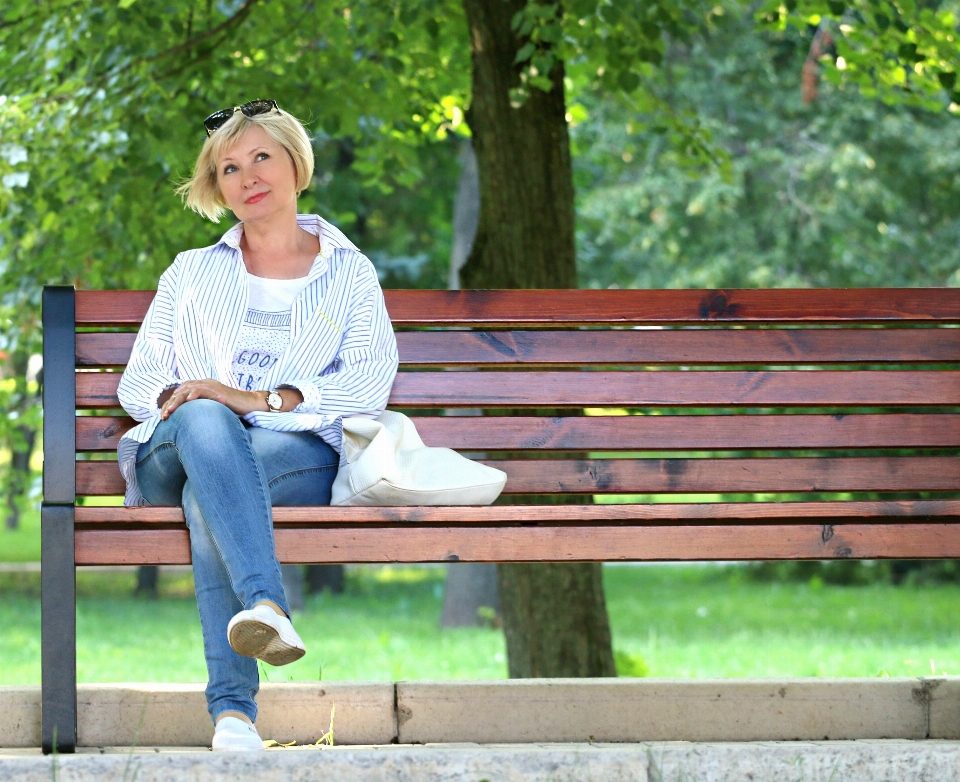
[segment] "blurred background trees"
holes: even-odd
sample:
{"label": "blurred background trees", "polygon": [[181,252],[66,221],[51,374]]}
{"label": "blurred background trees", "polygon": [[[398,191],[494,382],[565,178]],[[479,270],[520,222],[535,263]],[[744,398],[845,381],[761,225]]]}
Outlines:
{"label": "blurred background trees", "polygon": [[[572,0],[563,5],[537,0],[368,0],[359,3],[246,0],[165,1],[9,0],[0,12],[0,346],[6,362],[0,388],[0,439],[12,455],[2,468],[11,524],[30,497],[25,469],[38,423],[38,378],[27,370],[39,347],[39,297],[42,284],[70,282],[82,288],[149,288],[181,249],[214,243],[233,221],[212,225],[184,211],[171,190],[188,171],[204,139],[201,119],[216,108],[268,96],[305,122],[314,139],[318,171],[299,208],[319,212],[340,226],[374,261],[385,287],[447,287],[451,255],[463,258],[452,228],[463,141],[473,130],[481,189],[480,238],[460,275],[465,285],[520,286],[533,284],[640,287],[945,285],[960,283],[958,181],[955,5],[943,3],[794,0],[789,2]],[[515,113],[485,124],[478,115],[477,24],[508,15],[498,89]],[[517,181],[498,193],[490,150],[509,148],[521,171],[537,173],[521,146],[533,138],[558,174],[557,186],[529,192]],[[512,265],[497,263],[506,235],[529,237],[537,224],[563,227],[533,241]],[[544,264],[544,252],[563,244],[556,269]],[[522,207],[505,213],[488,211],[512,198]],[[554,158],[570,138],[567,163]]]}

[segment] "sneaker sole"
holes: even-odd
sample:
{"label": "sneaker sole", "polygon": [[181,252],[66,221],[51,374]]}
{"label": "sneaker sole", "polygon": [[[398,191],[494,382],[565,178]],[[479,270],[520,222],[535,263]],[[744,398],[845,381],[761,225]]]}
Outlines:
{"label": "sneaker sole", "polygon": [[273,666],[281,666],[295,661],[304,656],[305,650],[287,643],[282,640],[277,630],[268,624],[251,619],[237,623],[230,631],[228,639],[231,646],[238,654],[259,659]]}
{"label": "sneaker sole", "polygon": [[254,752],[265,751],[261,741],[261,746],[258,747],[254,746],[241,745],[225,746],[212,746],[211,749],[214,752]]}

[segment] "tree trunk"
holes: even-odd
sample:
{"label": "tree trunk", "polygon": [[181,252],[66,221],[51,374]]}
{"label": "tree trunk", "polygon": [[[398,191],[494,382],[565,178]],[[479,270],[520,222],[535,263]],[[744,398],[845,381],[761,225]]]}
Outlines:
{"label": "tree trunk", "polygon": [[281,566],[281,572],[282,582],[285,594],[290,611],[302,611],[305,605],[304,592],[304,566],[297,564],[286,564]]}
{"label": "tree trunk", "polygon": [[[548,75],[553,86],[549,93],[534,88],[521,108],[511,107],[509,92],[520,85],[520,68],[513,63],[522,42],[509,26],[514,15],[526,6],[526,0],[464,0],[472,51],[472,103],[467,114],[477,158],[481,197],[479,224],[471,255],[461,272],[462,285],[471,288],[576,288],[574,225],[574,195],[565,106],[562,62]],[[603,595],[601,564],[499,564],[498,579],[511,677],[575,677],[615,675],[608,616]]]}
{"label": "tree trunk", "polygon": [[[8,439],[8,445],[11,451],[11,460],[7,483],[7,513],[5,525],[7,529],[18,529],[20,522],[21,506],[30,487],[31,477],[30,463],[35,445],[37,432],[33,427],[21,425],[15,428],[18,436]],[[40,394],[39,390],[33,393],[28,392],[29,381],[35,379],[42,383],[42,375],[35,378],[29,377],[30,355],[24,350],[16,350],[12,358],[12,370],[16,383],[16,391],[13,401],[13,409],[22,415],[39,400]]]}
{"label": "tree trunk", "polygon": [[306,565],[305,570],[305,584],[308,594],[322,593],[324,589],[328,589],[334,594],[342,594],[345,589],[344,579],[345,575],[344,566],[340,564],[331,564],[327,565]]}
{"label": "tree trunk", "polygon": [[137,577],[137,585],[135,590],[135,594],[140,597],[144,597],[154,599],[158,597],[159,567],[154,565],[142,565],[138,568]]}
{"label": "tree trunk", "polygon": [[[497,580],[497,570],[495,565],[484,563],[452,563],[447,566],[444,595],[444,603],[440,623],[442,628],[489,625],[501,611]],[[490,611],[487,615],[483,609]]]}
{"label": "tree trunk", "polygon": [[451,253],[448,288],[453,290],[461,288],[460,272],[471,252],[476,234],[480,205],[480,198],[476,156],[470,139],[461,139],[460,144],[460,173],[453,211],[453,243]]}
{"label": "tree trunk", "polygon": [[602,583],[602,572],[600,563],[551,563],[547,564],[500,564],[498,568],[499,584],[503,600],[503,619],[506,639],[510,678],[549,677],[582,677],[615,676],[610,631]]}
{"label": "tree trunk", "polygon": [[522,43],[509,27],[514,14],[526,6],[526,0],[464,0],[472,51],[472,101],[467,115],[479,169],[481,207],[478,228],[471,255],[460,274],[464,288],[576,288],[574,229],[574,196],[568,132],[566,122],[562,62],[549,74],[553,87],[549,93],[534,88],[522,108],[512,108],[508,90],[519,86],[519,68],[512,64]]}

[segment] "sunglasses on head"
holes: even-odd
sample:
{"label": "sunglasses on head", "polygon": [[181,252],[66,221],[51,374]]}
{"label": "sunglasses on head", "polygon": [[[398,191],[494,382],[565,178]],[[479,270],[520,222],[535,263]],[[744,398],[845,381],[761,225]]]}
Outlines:
{"label": "sunglasses on head", "polygon": [[275,100],[253,100],[242,105],[217,111],[209,115],[203,122],[208,137],[230,119],[236,111],[241,111],[245,116],[250,117],[270,112],[275,110],[279,112],[279,108]]}

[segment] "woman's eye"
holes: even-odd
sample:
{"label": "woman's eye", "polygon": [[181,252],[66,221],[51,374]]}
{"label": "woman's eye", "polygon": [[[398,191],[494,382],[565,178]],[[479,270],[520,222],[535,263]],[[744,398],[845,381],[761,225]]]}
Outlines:
{"label": "woman's eye", "polygon": [[[223,171],[224,174],[227,174],[231,172],[231,170],[237,168],[231,164],[225,167]],[[264,152],[257,153],[257,160],[261,157],[268,158],[270,157],[268,153]]]}

